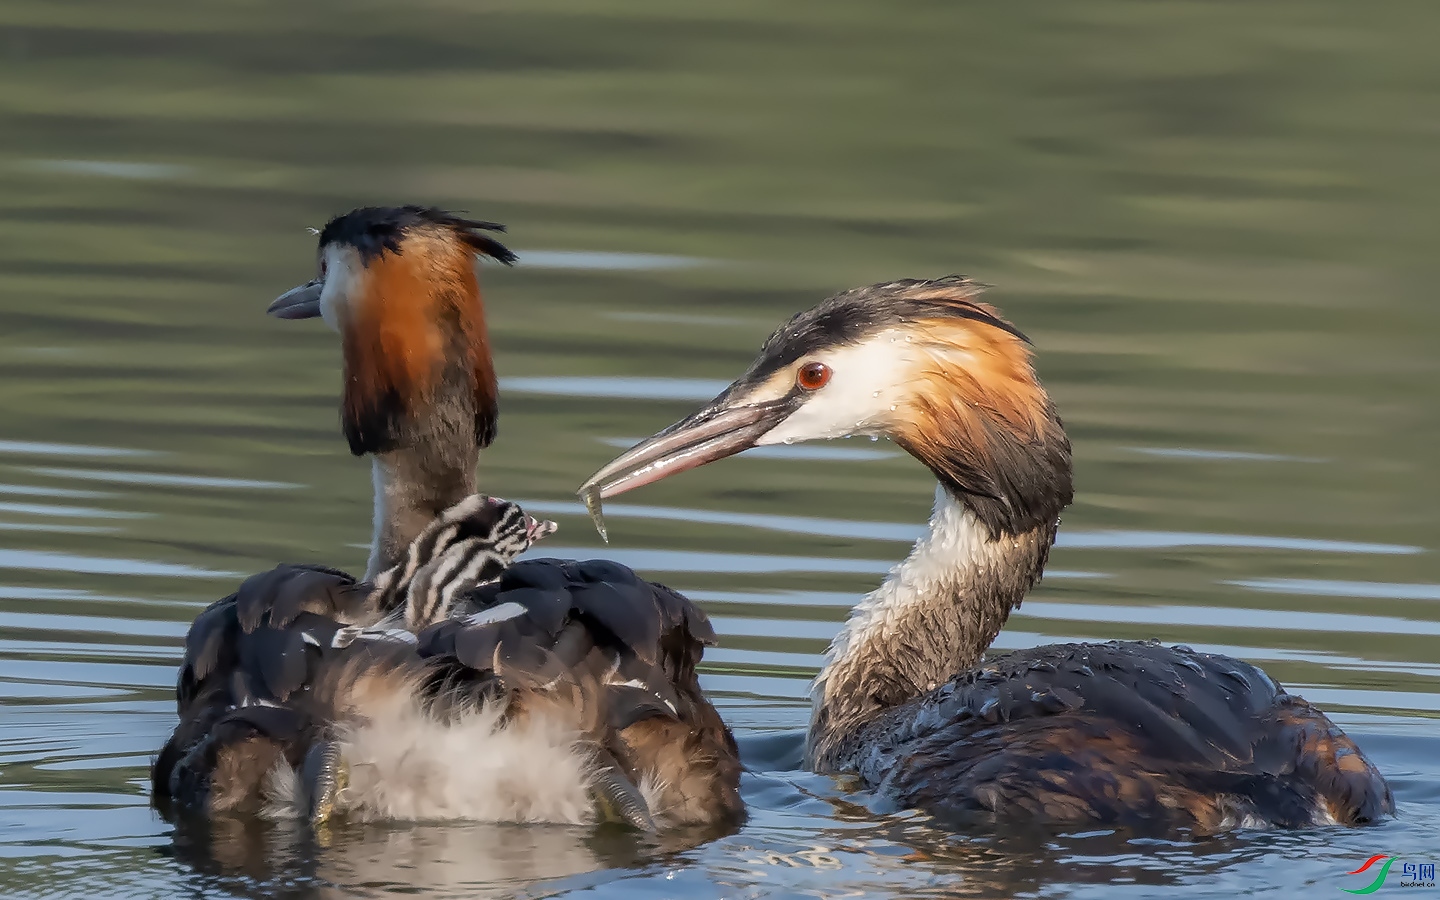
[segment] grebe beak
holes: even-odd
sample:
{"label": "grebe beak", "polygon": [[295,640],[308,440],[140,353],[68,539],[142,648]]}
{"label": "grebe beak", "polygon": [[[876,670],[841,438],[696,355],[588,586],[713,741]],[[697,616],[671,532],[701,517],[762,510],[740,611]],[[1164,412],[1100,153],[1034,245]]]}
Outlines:
{"label": "grebe beak", "polygon": [[320,298],[325,284],[320,278],[287,291],[272,302],[267,309],[267,314],[282,319],[303,319],[320,317],[322,313]]}
{"label": "grebe beak", "polygon": [[801,405],[804,398],[792,395],[760,402],[744,402],[733,397],[738,393],[749,393],[749,386],[732,386],[704,408],[636,445],[598,471],[579,488],[579,495],[608,498],[749,449],[765,434],[778,425]]}

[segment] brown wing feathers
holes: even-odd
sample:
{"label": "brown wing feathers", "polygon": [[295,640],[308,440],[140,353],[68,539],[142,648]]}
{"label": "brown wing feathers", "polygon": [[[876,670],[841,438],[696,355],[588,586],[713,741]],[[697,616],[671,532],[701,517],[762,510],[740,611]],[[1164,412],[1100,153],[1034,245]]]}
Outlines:
{"label": "brown wing feathers", "polygon": [[[465,601],[477,611],[467,617],[444,620],[421,633],[418,653],[424,657],[449,660],[475,670],[542,684],[563,676],[595,680],[604,718],[619,729],[654,714],[678,718],[697,698],[682,701],[677,692],[681,674],[693,673],[704,644],[714,639],[703,612],[664,587],[644,581],[626,567],[602,561],[573,562],[539,558],[514,565],[495,582],[473,590]],[[689,630],[692,622],[698,625],[699,636]]]}
{"label": "brown wing feathers", "polygon": [[1390,793],[1355,745],[1308,703],[1284,693],[1259,669],[1233,659],[1150,642],[1054,645],[1002,655],[920,700],[893,710],[862,737],[872,749],[861,762],[861,777],[892,790],[898,802],[961,818],[973,815],[1109,822],[1172,822],[1210,829],[1235,825],[1249,817],[1290,827],[1310,826],[1318,802],[1344,824],[1362,824],[1394,811]]}
{"label": "brown wing feathers", "polygon": [[[295,756],[293,744],[306,730],[314,713],[300,697],[328,670],[366,647],[351,651],[335,646],[335,637],[368,594],[350,576],[335,570],[305,566],[281,566],[246,580],[237,592],[207,608],[195,621],[186,638],[186,649],[177,684],[177,712],[181,722],[151,768],[156,799],[190,805],[215,802],[208,797],[216,775],[262,776],[267,769],[244,766],[229,759],[223,751],[247,744],[253,757]],[[223,808],[258,804],[259,782],[216,787],[226,798]],[[273,747],[265,743],[266,737],[278,743]]]}

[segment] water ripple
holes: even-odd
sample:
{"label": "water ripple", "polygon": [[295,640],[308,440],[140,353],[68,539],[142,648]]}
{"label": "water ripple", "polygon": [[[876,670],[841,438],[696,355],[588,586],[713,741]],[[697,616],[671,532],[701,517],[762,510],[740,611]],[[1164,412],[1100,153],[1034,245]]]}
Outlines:
{"label": "water ripple", "polygon": [[718,380],[605,376],[539,376],[500,378],[501,391],[575,397],[620,398],[624,399],[708,401],[716,396],[728,386],[728,382]]}
{"label": "water ripple", "polygon": [[0,531],[69,534],[111,534],[120,530],[114,527],[70,524],[0,522]]}
{"label": "water ripple", "polygon": [[154,576],[190,578],[238,578],[240,573],[184,565],[141,560],[94,557],[53,551],[0,549],[0,569],[71,572],[81,574]]}
{"label": "water ripple", "polygon": [[519,264],[526,267],[577,270],[620,271],[656,271],[686,269],[707,265],[715,265],[715,261],[694,257],[644,253],[560,250],[526,250],[520,252]]}
{"label": "water ripple", "polygon": [[25,161],[24,167],[36,171],[74,175],[97,176],[134,180],[169,180],[189,173],[194,170],[189,166],[166,163],[149,163],[101,160],[67,159],[38,159]]}
{"label": "water ripple", "polygon": [[0,454],[88,457],[135,457],[157,455],[152,451],[135,449],[85,445],[22,441],[0,440]]}
{"label": "water ripple", "polygon": [[[529,558],[544,558],[549,557],[583,559],[595,558],[597,553],[642,572],[696,572],[730,574],[748,574],[802,572],[810,573],[883,575],[895,565],[895,560],[855,559],[698,551],[608,547],[602,551],[592,548],[545,545],[525,555]],[[1045,571],[1046,579],[1085,578],[1106,577],[1099,573],[1057,569]]]}
{"label": "water ripple", "polygon": [[14,496],[27,496],[84,499],[101,499],[115,496],[114,494],[98,491],[49,487],[30,485],[0,484],[0,494]]}
{"label": "water ripple", "polygon": [[1425,635],[1440,635],[1440,622],[1361,614],[1180,605],[1133,606],[1041,601],[1030,599],[1012,614],[1012,619],[1041,619],[1159,625],[1350,633],[1383,632]]}
{"label": "water ripple", "polygon": [[1430,600],[1440,600],[1440,584],[1414,584],[1314,579],[1276,578],[1261,578],[1244,580],[1231,580],[1223,583],[1262,592],[1322,596]]}
{"label": "water ripple", "polygon": [[[1424,548],[1406,545],[1254,535],[1110,529],[1106,530],[1061,530],[1055,546],[1063,548],[1143,550],[1191,547],[1248,548],[1336,553],[1377,554],[1412,554],[1424,552]],[[605,505],[606,517],[666,520],[737,526],[798,534],[912,543],[924,533],[924,525],[750,513],[743,513],[619,503]],[[581,504],[550,501],[521,501],[526,508],[548,515],[587,515]]]}
{"label": "water ripple", "polygon": [[102,601],[109,603],[128,604],[136,603],[165,606],[177,606],[192,610],[195,604],[185,601],[163,600],[132,597],[82,590],[9,585],[0,585],[0,599],[14,599],[60,601],[77,601],[81,602]]}
{"label": "water ripple", "polygon": [[164,487],[191,487],[241,489],[294,489],[302,486],[288,482],[144,472],[46,467],[27,467],[28,472],[51,477]]}
{"label": "water ripple", "polygon": [[91,616],[68,614],[0,611],[0,629],[47,631],[54,633],[84,633],[152,637],[184,638],[189,626],[182,622],[164,621],[112,616]]}
{"label": "water ripple", "polygon": [[1391,555],[1415,554],[1425,552],[1424,548],[1409,545],[1271,536],[1136,530],[1099,530],[1095,531],[1061,531],[1056,543],[1056,547],[1096,549],[1170,549],[1189,547],[1243,548],[1316,552]]}
{"label": "water ripple", "polygon": [[1273,461],[1319,463],[1328,461],[1321,458],[1303,457],[1243,451],[1232,451],[1186,448],[1131,447],[1125,448],[1133,452],[1157,457],[1222,461]]}
{"label": "water ripple", "polygon": [[[603,550],[604,556],[643,572],[694,572],[740,574],[799,572],[882,575],[894,565],[894,560],[836,559],[814,557],[635,548],[612,547]],[[550,557],[586,559],[595,557],[597,551],[593,548],[556,546],[544,546],[526,556],[532,557]]]}
{"label": "water ripple", "polygon": [[64,518],[95,518],[104,519],[129,518],[144,518],[149,514],[136,512],[108,510],[90,507],[63,506],[48,504],[36,504],[5,502],[0,502],[0,512],[21,515]]}

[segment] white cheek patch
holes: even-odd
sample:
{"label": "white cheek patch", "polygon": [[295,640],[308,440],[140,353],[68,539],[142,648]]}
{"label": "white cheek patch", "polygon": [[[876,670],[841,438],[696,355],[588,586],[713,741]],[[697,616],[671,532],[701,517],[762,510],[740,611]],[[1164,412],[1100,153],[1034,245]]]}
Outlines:
{"label": "white cheek patch", "polygon": [[341,331],[342,313],[349,303],[354,301],[363,282],[364,267],[355,248],[332,245],[325,248],[325,280],[320,299],[321,315],[326,324],[337,333]]}
{"label": "white cheek patch", "polygon": [[793,367],[779,371],[771,376],[767,381],[751,390],[749,394],[742,398],[737,398],[736,403],[746,405],[757,404],[779,400],[787,396],[795,384],[795,374]]}
{"label": "white cheek patch", "polygon": [[894,421],[893,414],[910,391],[910,383],[923,350],[909,341],[903,332],[892,330],[880,333],[861,344],[828,350],[799,362],[817,361],[829,366],[833,374],[828,384],[813,393],[797,411],[757,441],[757,445],[765,445],[829,439],[855,435],[880,435],[889,431]]}

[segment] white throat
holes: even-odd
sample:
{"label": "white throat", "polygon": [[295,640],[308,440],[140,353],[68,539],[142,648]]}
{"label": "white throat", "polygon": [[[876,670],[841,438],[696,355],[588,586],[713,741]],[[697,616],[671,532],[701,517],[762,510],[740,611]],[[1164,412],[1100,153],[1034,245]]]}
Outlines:
{"label": "white throat", "polygon": [[828,648],[822,670],[811,685],[811,699],[816,709],[824,700],[831,670],[852,661],[865,645],[875,638],[894,637],[899,621],[916,608],[952,594],[958,569],[980,568],[993,557],[992,541],[985,528],[967,507],[942,487],[937,485],[934,506],[926,533],[919,538],[907,557],[891,569],[882,584],[856,604],[845,623]]}
{"label": "white throat", "polygon": [[879,588],[862,598],[828,649],[825,665],[811,687],[812,713],[806,760],[819,771],[844,771],[853,758],[854,740],[869,722],[940,686],[975,665],[1043,570],[1057,522],[1017,535],[993,536],[961,499],[939,487],[927,532],[917,541],[908,557],[893,568]]}

